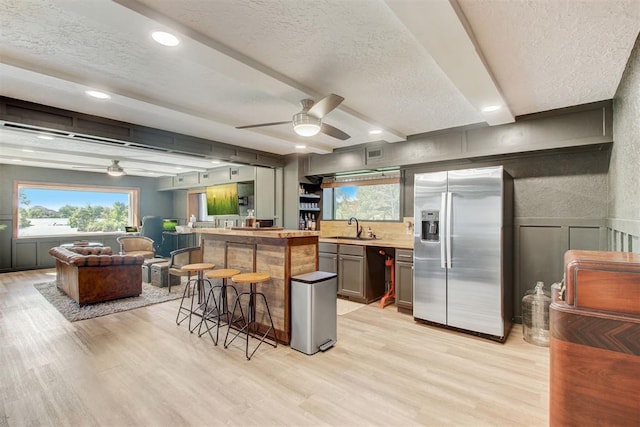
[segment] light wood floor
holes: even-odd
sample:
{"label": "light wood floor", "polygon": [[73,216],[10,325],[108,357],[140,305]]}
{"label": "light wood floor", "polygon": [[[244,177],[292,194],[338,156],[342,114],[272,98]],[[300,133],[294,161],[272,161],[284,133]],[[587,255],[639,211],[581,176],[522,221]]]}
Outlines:
{"label": "light wood floor", "polygon": [[397,313],[393,306],[381,311],[375,304],[338,316],[338,344],[330,351],[309,356],[284,346],[260,348],[252,360],[247,361],[241,348],[214,347],[210,339],[189,333],[185,325],[174,325],[178,300],[70,324],[36,291],[32,284],[54,279],[54,270],[0,274],[0,426],[46,425],[101,426],[145,425],[154,426],[199,425],[271,425],[314,426],[318,425],[539,426],[548,424],[548,349],[523,342],[520,325],[515,326],[505,345],[413,322],[412,317]]}

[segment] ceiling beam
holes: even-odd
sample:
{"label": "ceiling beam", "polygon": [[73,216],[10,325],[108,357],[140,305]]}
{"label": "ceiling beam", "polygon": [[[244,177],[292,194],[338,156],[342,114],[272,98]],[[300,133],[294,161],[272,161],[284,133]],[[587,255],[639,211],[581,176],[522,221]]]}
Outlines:
{"label": "ceiling beam", "polygon": [[[434,0],[426,1],[404,0],[386,0],[387,4],[434,60],[466,99],[484,118],[489,125],[497,125],[515,122],[515,118],[500,90],[485,60],[467,21],[455,0]],[[499,105],[501,109],[494,111],[483,111],[484,107]]]}

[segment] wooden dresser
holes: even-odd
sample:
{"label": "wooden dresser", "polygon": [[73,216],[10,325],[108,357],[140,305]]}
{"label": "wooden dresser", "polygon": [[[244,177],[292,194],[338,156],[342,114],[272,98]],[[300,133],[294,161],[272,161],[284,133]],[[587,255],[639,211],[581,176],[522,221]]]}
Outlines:
{"label": "wooden dresser", "polygon": [[568,251],[564,257],[566,290],[564,295],[550,304],[550,426],[562,426],[613,425],[617,426],[638,425],[640,421],[640,254],[596,251]]}

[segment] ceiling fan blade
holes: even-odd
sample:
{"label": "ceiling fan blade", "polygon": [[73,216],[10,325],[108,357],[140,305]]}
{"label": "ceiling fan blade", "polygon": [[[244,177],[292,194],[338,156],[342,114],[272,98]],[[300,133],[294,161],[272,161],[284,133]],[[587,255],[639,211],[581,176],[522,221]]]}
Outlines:
{"label": "ceiling fan blade", "polygon": [[103,170],[107,167],[105,166],[72,166],[72,169],[77,169],[94,170]]}
{"label": "ceiling fan blade", "polygon": [[341,130],[334,127],[328,124],[324,123],[322,123],[320,131],[325,134],[330,136],[341,140],[345,140],[350,138],[350,135],[349,135]]}
{"label": "ceiling fan blade", "polygon": [[276,122],[259,124],[240,126],[236,127],[236,129],[246,129],[250,128],[261,127],[279,125],[283,124],[292,123],[291,119],[288,121]]}
{"label": "ceiling fan blade", "polygon": [[307,114],[315,117],[320,119],[340,105],[343,102],[344,98],[338,95],[334,94],[330,94],[320,100],[313,105],[309,110]]}

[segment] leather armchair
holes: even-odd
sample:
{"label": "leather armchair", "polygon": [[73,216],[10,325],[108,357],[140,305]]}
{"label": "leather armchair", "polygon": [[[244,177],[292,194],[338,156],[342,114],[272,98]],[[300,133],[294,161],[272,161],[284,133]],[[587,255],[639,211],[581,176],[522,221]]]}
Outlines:
{"label": "leather armchair", "polygon": [[48,251],[54,257],[56,264],[56,280],[58,288],[81,305],[121,298],[140,295],[142,291],[142,272],[141,266],[144,260],[143,256],[119,255],[111,254],[111,247],[73,247],[69,248],[55,247]]}
{"label": "leather armchair", "polygon": [[155,258],[154,242],[152,239],[142,236],[121,236],[116,239],[120,245],[120,253],[127,255],[142,255],[146,259]]}

